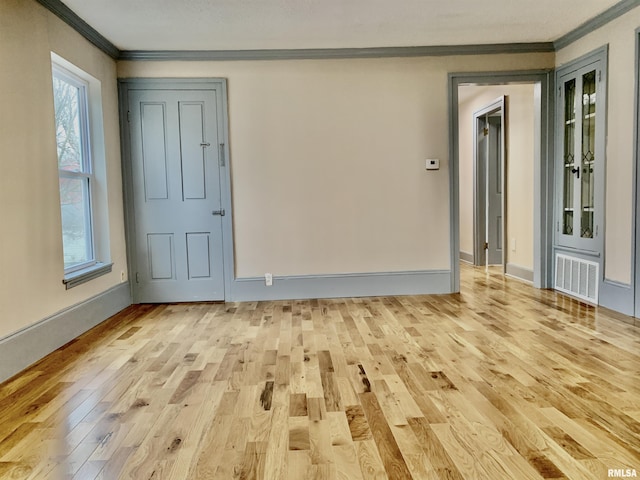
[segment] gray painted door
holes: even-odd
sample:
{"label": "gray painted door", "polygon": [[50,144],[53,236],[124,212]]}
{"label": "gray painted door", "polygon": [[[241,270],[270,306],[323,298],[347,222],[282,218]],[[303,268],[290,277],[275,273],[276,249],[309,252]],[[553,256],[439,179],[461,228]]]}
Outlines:
{"label": "gray painted door", "polygon": [[209,301],[224,299],[224,282],[221,211],[218,115],[215,90],[130,90],[129,95],[129,123],[131,143],[136,260],[134,300],[141,303],[154,302]]}
{"label": "gray painted door", "polygon": [[474,264],[478,266],[485,266],[487,263],[487,251],[486,247],[487,241],[487,195],[488,135],[488,126],[486,114],[476,118],[476,163],[475,167],[476,183],[476,201],[474,207],[474,237],[475,241],[474,250]]}
{"label": "gray painted door", "polygon": [[487,253],[487,264],[492,265],[501,265],[503,262],[503,236],[502,232],[503,224],[503,216],[502,207],[503,203],[502,180],[502,164],[501,117],[499,116],[490,116],[488,119],[488,152],[487,156],[488,160],[487,165],[488,170],[487,175],[487,237],[488,246]]}

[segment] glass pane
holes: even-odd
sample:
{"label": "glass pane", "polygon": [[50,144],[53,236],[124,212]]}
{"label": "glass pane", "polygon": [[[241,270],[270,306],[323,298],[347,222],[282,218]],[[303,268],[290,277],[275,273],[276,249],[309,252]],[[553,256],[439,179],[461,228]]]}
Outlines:
{"label": "glass pane", "polygon": [[92,260],[90,216],[88,194],[88,179],[83,177],[79,178],[73,178],[59,177],[61,203],[64,264],[65,268]]}
{"label": "glass pane", "polygon": [[80,121],[81,89],[55,76],[53,78],[53,85],[58,161],[59,169],[78,172],[83,171],[82,144]]}
{"label": "glass pane", "polygon": [[582,142],[581,152],[582,156],[581,177],[581,221],[580,234],[582,238],[593,238],[594,230],[594,170],[595,154],[596,78],[596,70],[583,74],[582,115]]}
{"label": "glass pane", "polygon": [[564,130],[563,173],[564,177],[563,182],[563,234],[573,235],[574,186],[575,152],[575,123],[576,117],[575,110],[576,80],[573,79],[564,83]]}

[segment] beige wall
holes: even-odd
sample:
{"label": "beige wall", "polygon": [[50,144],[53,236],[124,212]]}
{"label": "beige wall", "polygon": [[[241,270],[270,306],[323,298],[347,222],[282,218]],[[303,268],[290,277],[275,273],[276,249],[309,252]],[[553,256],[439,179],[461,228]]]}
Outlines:
{"label": "beige wall", "polygon": [[[447,80],[448,72],[548,68],[553,65],[553,53],[545,54],[342,60],[205,62],[118,62],[119,77],[222,77],[228,79],[236,276],[241,277],[261,276],[266,272],[283,275],[449,269],[448,117]],[[441,170],[426,172],[424,164],[426,158],[441,158]]]}
{"label": "beige wall", "polygon": [[[55,313],[107,290],[120,282],[120,272],[126,268],[120,163],[116,73],[115,62],[92,46],[78,34],[32,0],[3,0],[0,4],[0,104],[3,108],[0,120],[0,145],[2,173],[0,177],[0,208],[2,227],[0,250],[0,264],[2,268],[0,291],[0,338],[24,328]],[[113,273],[67,291],[62,284],[63,272],[62,245],[50,58],[52,50],[101,81],[103,103],[108,208],[111,259],[114,263]]]}
{"label": "beige wall", "polygon": [[[534,84],[524,85],[481,86],[460,86],[459,91],[459,132],[460,182],[460,250],[473,255],[473,141],[473,115],[503,95],[507,96],[507,123],[506,134],[507,164],[507,185],[506,262],[533,271],[533,186],[534,164]],[[515,239],[515,249],[512,247]]]}
{"label": "beige wall", "polygon": [[609,44],[608,103],[607,120],[608,124],[606,184],[605,278],[629,284],[632,272],[631,257],[632,246],[633,186],[633,162],[634,158],[633,131],[634,121],[635,31],[640,25],[640,7],[638,7],[561,50],[557,52],[556,63],[558,67],[604,45]]}

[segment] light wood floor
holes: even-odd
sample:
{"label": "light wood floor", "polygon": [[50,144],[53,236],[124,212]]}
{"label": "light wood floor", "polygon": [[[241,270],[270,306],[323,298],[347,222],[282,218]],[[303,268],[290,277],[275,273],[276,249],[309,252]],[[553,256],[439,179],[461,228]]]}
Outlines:
{"label": "light wood floor", "polygon": [[0,478],[105,479],[435,479],[605,479],[609,469],[640,469],[640,331],[609,311],[589,307],[551,292],[536,290],[520,282],[462,266],[462,294],[452,295],[220,304],[142,305],[130,308],[0,386]]}

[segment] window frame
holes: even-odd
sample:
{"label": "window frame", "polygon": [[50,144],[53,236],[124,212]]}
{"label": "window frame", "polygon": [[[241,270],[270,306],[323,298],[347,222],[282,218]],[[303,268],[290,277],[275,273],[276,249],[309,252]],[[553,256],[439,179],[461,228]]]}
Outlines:
{"label": "window frame", "polygon": [[[83,181],[82,190],[86,197],[83,201],[86,228],[91,240],[85,243],[87,260],[64,268],[64,261],[62,257],[63,275],[62,282],[67,290],[111,272],[114,264],[110,261],[107,186],[102,96],[100,81],[83,70],[55,53],[51,51],[51,69],[52,107],[55,114],[55,102],[53,84],[55,77],[79,89],[78,102],[80,152],[82,157],[81,171],[66,170],[60,169],[57,148],[57,123],[54,117],[54,142],[56,146],[56,159],[58,172],[57,179],[59,195],[61,179],[78,179]],[[62,200],[59,196],[59,207],[62,216]],[[64,240],[61,234],[62,249],[64,253]]]}
{"label": "window frame", "polygon": [[[94,185],[93,162],[91,147],[91,132],[88,95],[89,85],[87,81],[58,64],[52,62],[52,81],[56,79],[78,89],[78,106],[79,140],[81,152],[81,170],[77,171],[61,169],[59,165],[59,159],[58,154],[58,181],[64,179],[81,180],[84,199],[84,223],[87,227],[85,234],[89,234],[89,239],[85,240],[86,255],[87,261],[76,263],[64,268],[65,277],[76,272],[95,266],[98,262],[96,258],[93,202],[92,193]],[[58,128],[56,123],[56,134]]]}

